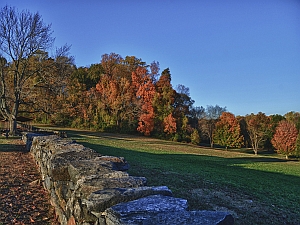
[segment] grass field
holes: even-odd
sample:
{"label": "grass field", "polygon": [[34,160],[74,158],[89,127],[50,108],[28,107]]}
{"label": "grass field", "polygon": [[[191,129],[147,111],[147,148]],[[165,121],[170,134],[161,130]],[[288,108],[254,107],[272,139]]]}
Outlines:
{"label": "grass field", "polygon": [[135,176],[146,176],[149,186],[156,185],[166,185],[171,189],[175,197],[187,198],[191,210],[219,210],[231,212],[234,216],[237,224],[300,224],[300,162],[296,160],[285,160],[284,156],[273,154],[255,156],[252,151],[232,150],[228,151],[208,149],[191,145],[137,136],[101,133],[87,131],[67,130],[68,136],[76,141],[101,153],[101,154],[125,157],[131,166],[128,172]]}
{"label": "grass field", "polygon": [[105,155],[122,156],[130,163],[129,175],[147,177],[148,186],[166,185],[171,189],[175,197],[188,199],[190,210],[214,210],[229,211],[235,218],[235,224],[300,224],[300,162],[296,160],[285,160],[285,157],[275,154],[262,154],[255,156],[250,150],[232,150],[228,151],[203,148],[197,146],[137,136],[104,133],[67,129],[67,133],[70,138]]}

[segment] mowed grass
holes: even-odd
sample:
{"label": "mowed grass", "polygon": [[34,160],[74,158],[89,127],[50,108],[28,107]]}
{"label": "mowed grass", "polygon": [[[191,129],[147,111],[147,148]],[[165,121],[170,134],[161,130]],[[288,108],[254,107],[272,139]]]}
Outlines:
{"label": "mowed grass", "polygon": [[300,224],[300,162],[296,160],[287,160],[282,156],[276,154],[255,156],[251,151],[233,150],[227,151],[202,148],[197,146],[131,135],[111,134],[97,132],[73,130],[69,129],[67,133],[69,137],[85,146],[93,149],[104,155],[124,157],[130,165],[129,174],[135,176],[143,176],[147,178],[148,186],[168,186],[172,191],[175,197],[186,198],[189,203],[190,210],[214,210],[229,211],[235,218],[235,224]]}

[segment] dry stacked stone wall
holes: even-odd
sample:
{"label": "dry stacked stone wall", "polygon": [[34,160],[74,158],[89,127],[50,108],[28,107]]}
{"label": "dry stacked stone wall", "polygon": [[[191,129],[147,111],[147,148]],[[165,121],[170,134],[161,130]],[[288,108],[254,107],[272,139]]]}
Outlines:
{"label": "dry stacked stone wall", "polygon": [[149,225],[168,224],[172,225],[181,224],[187,224],[191,225],[198,224],[233,224],[234,220],[232,216],[226,212],[200,211],[187,211],[188,206],[187,200],[178,198],[172,197],[172,192],[165,186],[158,186],[152,187],[146,185],[147,181],[145,177],[140,177],[130,176],[126,171],[129,167],[125,159],[121,157],[106,156],[100,154],[93,150],[66,138],[61,138],[56,135],[51,135],[30,133],[26,133],[22,135],[27,148],[33,155],[40,170],[44,186],[49,192],[51,196],[51,203],[55,208],[61,224],[98,225],[132,225],[145,224]]}

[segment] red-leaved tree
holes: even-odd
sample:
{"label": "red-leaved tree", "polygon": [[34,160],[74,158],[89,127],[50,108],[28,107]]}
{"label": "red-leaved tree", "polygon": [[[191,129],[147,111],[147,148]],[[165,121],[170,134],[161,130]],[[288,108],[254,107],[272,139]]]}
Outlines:
{"label": "red-leaved tree", "polygon": [[171,112],[167,117],[164,118],[164,132],[168,133],[166,134],[171,134],[176,133],[176,120],[173,116]]}
{"label": "red-leaved tree", "polygon": [[136,96],[138,100],[139,100],[141,104],[141,108],[138,125],[137,130],[147,136],[149,136],[153,130],[154,128],[154,109],[152,104],[155,93],[155,87],[153,83],[153,81],[151,77],[148,73],[145,67],[139,67],[135,70],[137,71],[132,72],[132,82],[135,87],[136,91]]}
{"label": "red-leaved tree", "polygon": [[285,120],[281,121],[280,121],[276,129],[276,131],[271,142],[277,151],[277,152],[282,154],[286,156],[286,160],[296,149],[296,142],[298,134],[295,124]]}

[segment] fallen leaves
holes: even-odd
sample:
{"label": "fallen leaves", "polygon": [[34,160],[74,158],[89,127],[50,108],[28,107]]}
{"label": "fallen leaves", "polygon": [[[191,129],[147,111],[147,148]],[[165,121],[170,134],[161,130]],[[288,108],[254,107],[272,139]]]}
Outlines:
{"label": "fallen leaves", "polygon": [[41,178],[35,163],[30,153],[25,151],[24,145],[20,141],[10,140],[11,143],[5,144],[0,144],[0,224],[59,224],[54,218],[54,209],[50,204],[49,195],[44,189],[40,181]]}

